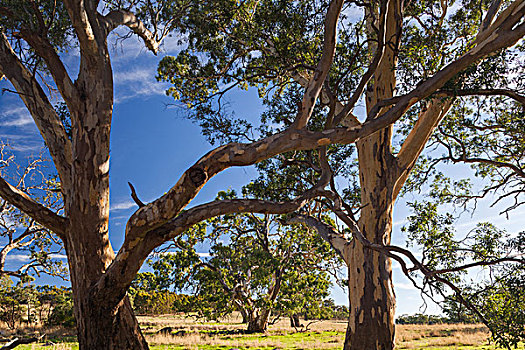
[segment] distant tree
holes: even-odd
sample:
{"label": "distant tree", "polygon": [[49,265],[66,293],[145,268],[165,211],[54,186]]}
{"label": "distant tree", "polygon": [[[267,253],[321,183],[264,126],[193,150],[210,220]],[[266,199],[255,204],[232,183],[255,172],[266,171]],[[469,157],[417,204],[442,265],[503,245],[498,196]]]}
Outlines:
{"label": "distant tree", "polygon": [[0,321],[5,322],[8,328],[12,329],[16,329],[17,324],[21,324],[23,309],[20,301],[21,295],[19,288],[17,286],[13,287],[13,282],[6,276],[0,276]]}
{"label": "distant tree", "polygon": [[444,317],[435,315],[429,315],[417,313],[413,315],[401,315],[396,318],[396,324],[418,324],[422,325],[423,324],[427,325],[430,324],[439,324],[443,323],[446,319]]}
{"label": "distant tree", "polygon": [[[339,270],[341,262],[338,257],[323,240],[309,230],[299,225],[282,225],[283,218],[272,215],[233,214],[214,218],[197,226],[179,239],[173,243],[178,249],[172,252],[160,255],[151,263],[156,279],[156,285],[166,285],[164,281],[169,281],[178,290],[189,288],[194,292],[197,301],[195,306],[203,316],[215,319],[235,311],[239,311],[248,325],[247,330],[251,332],[259,332],[266,331],[268,324],[282,315],[293,317],[301,312],[312,317],[322,317],[323,301],[329,296],[330,276],[328,272]],[[209,257],[199,257],[196,251],[198,244],[210,244]],[[235,192],[221,192],[218,197],[223,200],[235,198]]]}
{"label": "distant tree", "polygon": [[443,312],[446,316],[446,323],[463,323],[467,324],[479,322],[469,309],[459,302],[451,299],[446,299],[441,305]]}

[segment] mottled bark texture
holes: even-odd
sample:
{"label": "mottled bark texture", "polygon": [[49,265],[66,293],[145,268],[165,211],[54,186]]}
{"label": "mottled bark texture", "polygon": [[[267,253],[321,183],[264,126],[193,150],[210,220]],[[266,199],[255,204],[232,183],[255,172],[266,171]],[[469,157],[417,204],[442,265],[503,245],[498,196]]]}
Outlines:
{"label": "mottled bark texture", "polygon": [[[354,240],[350,246],[348,254],[349,319],[344,349],[393,349],[395,329],[394,323],[395,299],[392,283],[392,272],[390,259],[384,255],[371,250]],[[396,164],[391,148],[392,126],[389,126],[357,142],[362,211],[358,224],[362,235],[374,243],[389,244],[392,226],[393,202],[393,188],[396,176]],[[378,40],[378,45],[372,48],[371,54],[381,51],[382,55],[366,92],[367,113],[380,101],[393,97],[394,89],[396,83],[394,70],[402,22],[400,1],[389,1],[374,16],[369,13],[367,26],[379,25],[386,40]],[[372,23],[372,18],[379,18],[379,23]]]}

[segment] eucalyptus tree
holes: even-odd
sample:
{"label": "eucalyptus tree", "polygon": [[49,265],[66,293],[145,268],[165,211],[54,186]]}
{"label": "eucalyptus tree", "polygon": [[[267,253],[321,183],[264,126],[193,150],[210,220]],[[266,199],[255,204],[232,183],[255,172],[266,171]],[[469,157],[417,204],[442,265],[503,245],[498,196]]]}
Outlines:
{"label": "eucalyptus tree", "polygon": [[[393,349],[395,299],[392,286],[391,257],[403,262],[405,257],[416,265],[413,269],[405,268],[406,273],[421,271],[427,279],[440,275],[417,260],[409,250],[390,246],[393,206],[425,146],[440,124],[451,110],[455,111],[468,97],[473,96],[493,106],[499,102],[500,115],[515,101],[524,103],[513,77],[522,68],[520,46],[510,49],[524,37],[523,1],[348,1],[344,3],[334,36],[331,57],[327,59],[327,22],[330,6],[325,2],[245,2],[240,5],[227,1],[193,7],[181,26],[189,38],[189,47],[177,56],[164,58],[159,67],[159,78],[174,84],[168,93],[192,108],[191,118],[200,124],[211,142],[246,142],[261,135],[277,138],[281,133],[322,132],[327,136],[315,151],[295,148],[279,157],[261,162],[261,185],[284,193],[278,200],[293,200],[312,190],[324,189],[316,197],[320,204],[333,211],[346,225],[346,230],[338,230],[309,215],[298,215],[290,221],[311,224],[338,251],[348,264],[350,314],[345,344],[348,349]],[[224,100],[227,92],[235,88],[256,89],[268,107],[259,125],[232,117]],[[346,160],[332,145],[331,128],[346,127],[349,132],[359,131],[388,118],[389,123],[355,140],[356,150],[350,157],[356,159],[356,166],[345,170],[333,169]],[[339,196],[336,188],[348,183]],[[349,175],[356,175],[339,182],[334,180]],[[507,44],[492,46],[501,40]],[[500,96],[498,101],[486,96]]]}
{"label": "eucalyptus tree", "polygon": [[[391,265],[387,255],[373,250],[390,241],[393,203],[430,134],[454,102],[449,90],[478,69],[483,72],[488,57],[501,57],[501,51],[516,44],[525,35],[524,1],[463,1],[460,6],[450,6],[448,1],[413,2],[400,0],[368,1],[208,1],[160,0],[156,1],[66,0],[0,0],[0,75],[8,80],[29,111],[46,144],[59,175],[64,205],[63,215],[43,206],[1,178],[0,196],[62,239],[68,257],[80,349],[143,349],[148,348],[125,293],[150,251],[204,219],[239,212],[252,212],[281,214],[296,211],[312,198],[322,196],[335,205],[333,209],[353,227],[352,234],[365,240],[349,242],[337,235],[325,235],[349,263],[350,315],[346,348],[393,348],[395,304],[391,280]],[[109,242],[109,146],[113,100],[113,77],[107,35],[122,25],[143,39],[146,48],[156,53],[163,38],[172,33],[187,37],[189,48],[176,59],[165,60],[159,74],[175,83],[171,93],[194,108],[204,126],[233,127],[238,139],[214,149],[196,161],[164,195],[146,205],[137,200],[140,207],[127,222],[124,242],[116,256]],[[183,211],[210,178],[231,166],[247,166],[286,152],[316,150],[319,181],[295,198],[284,202],[250,199],[214,200]],[[261,136],[246,133],[247,123],[234,123],[224,116],[224,108],[214,113],[223,91],[233,85],[269,87],[271,95],[286,94],[291,82],[298,84],[301,96],[293,114],[268,128]],[[352,225],[351,212],[339,209],[336,192],[327,188],[333,178],[327,159],[327,145],[356,143],[358,151],[361,210],[358,225]],[[397,155],[391,151],[392,125],[409,111],[417,118]],[[80,56],[78,74],[66,69],[61,56],[72,45],[78,46]],[[69,112],[70,128],[52,105],[48,87],[58,92]],[[366,118],[357,119],[352,112],[364,93]],[[396,84],[396,71],[408,72],[402,85]],[[400,51],[403,34],[411,39],[412,45]],[[353,21],[356,8],[364,13],[361,20]]]}
{"label": "eucalyptus tree", "polygon": [[[310,317],[320,316],[321,303],[328,297],[331,284],[330,277],[341,280],[338,272],[342,267],[341,260],[325,241],[310,230],[300,225],[285,225],[282,217],[268,214],[260,215],[246,213],[240,214],[219,216],[203,222],[176,239],[171,245],[172,249],[150,262],[160,286],[171,285],[175,290],[183,292],[191,291],[195,297],[194,311],[209,319],[216,319],[238,311],[242,316],[248,332],[266,332],[268,327],[282,316],[291,316],[310,307]],[[209,246],[209,256],[200,257],[196,250],[198,245]],[[236,197],[234,192],[220,192],[218,198],[231,199]]]}

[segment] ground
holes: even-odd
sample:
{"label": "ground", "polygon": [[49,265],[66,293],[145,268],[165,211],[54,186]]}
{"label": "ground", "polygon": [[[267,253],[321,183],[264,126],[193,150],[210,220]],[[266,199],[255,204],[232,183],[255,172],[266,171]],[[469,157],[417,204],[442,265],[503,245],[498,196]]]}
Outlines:
{"label": "ground", "polygon": [[[153,316],[139,316],[139,320],[150,344],[152,350],[180,350],[185,349],[226,350],[233,349],[237,350],[252,349],[268,350],[309,349],[341,349],[346,327],[346,321],[303,321],[303,329],[290,328],[288,319],[282,319],[270,328],[268,334],[246,334],[242,332],[245,327],[238,318],[233,317],[216,322],[206,322],[197,320],[193,317],[181,315]],[[396,330],[396,349],[455,350],[484,350],[497,349],[494,345],[489,342],[489,335],[487,329],[481,325],[397,325]],[[21,350],[47,349],[52,350],[78,350],[78,345],[73,342],[74,338],[55,331],[53,336],[48,337],[47,343],[35,344],[16,347]],[[166,327],[172,327],[161,335],[158,331]],[[525,349],[522,343],[519,349]]]}

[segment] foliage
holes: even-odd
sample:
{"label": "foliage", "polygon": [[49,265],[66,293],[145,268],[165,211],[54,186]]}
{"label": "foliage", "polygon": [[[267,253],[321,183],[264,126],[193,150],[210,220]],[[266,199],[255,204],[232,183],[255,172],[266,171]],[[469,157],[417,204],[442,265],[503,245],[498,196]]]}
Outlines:
{"label": "foliage", "polygon": [[[135,283],[149,286],[154,285],[161,290],[166,290],[170,287],[182,291],[189,289],[195,294],[193,310],[210,319],[216,319],[235,311],[240,311],[245,315],[258,315],[265,310],[272,310],[274,316],[301,313],[310,318],[326,318],[331,316],[329,309],[323,304],[329,295],[330,279],[329,271],[336,271],[341,263],[324,241],[304,227],[297,225],[291,226],[282,224],[282,218],[270,215],[237,214],[217,217],[195,227],[174,243],[176,250],[168,253],[160,254],[149,262],[155,272],[142,275]],[[209,245],[209,256],[200,257],[197,251],[198,247]],[[233,198],[236,194],[232,191],[219,193],[219,198]]]}
{"label": "foliage", "polygon": [[[525,315],[523,307],[523,288],[525,263],[523,257],[525,233],[510,235],[489,223],[479,223],[463,237],[456,237],[454,226],[458,221],[450,214],[440,215],[435,202],[411,203],[414,214],[408,217],[410,223],[402,229],[408,233],[408,245],[419,247],[422,254],[421,262],[435,271],[442,271],[449,281],[454,281],[462,289],[451,289],[451,285],[444,285],[441,281],[423,280],[420,289],[428,296],[436,293],[444,298],[443,309],[451,322],[483,322],[492,330],[495,341],[502,346],[514,346],[524,339]],[[466,268],[478,269],[475,279],[466,273]]]}
{"label": "foliage", "polygon": [[[447,161],[483,163],[478,174],[489,174],[496,185],[487,187],[485,193],[498,189],[515,198],[518,206],[522,159],[502,157],[499,141],[509,141],[511,151],[522,151],[519,137],[489,137],[489,143],[464,136],[463,116],[477,118],[471,135],[482,136],[495,125],[470,108],[482,96],[497,116],[505,115],[512,103],[496,100],[504,96],[519,101],[523,66],[510,47],[522,39],[524,7],[520,1],[459,0],[455,1],[311,1],[251,0],[181,1],[175,0],[71,1],[30,1],[0,0],[0,77],[7,77],[31,114],[45,140],[62,181],[66,218],[43,208],[2,182],[2,195],[60,235],[67,242],[73,275],[94,279],[78,283],[79,278],[72,279],[78,315],[81,347],[95,341],[97,328],[118,333],[136,346],[147,347],[139,334],[126,334],[134,317],[115,319],[129,304],[121,301],[147,255],[175,236],[179,256],[165,265],[181,264],[170,282],[184,287],[184,274],[212,281],[248,301],[246,288],[257,296],[251,304],[266,310],[276,301],[275,293],[288,290],[282,279],[295,271],[291,266],[311,267],[321,261],[298,253],[297,264],[287,265],[301,249],[327,251],[313,239],[294,238],[307,229],[286,229],[286,216],[275,220],[267,214],[299,211],[328,240],[357,274],[347,280],[351,287],[363,289],[350,294],[352,309],[346,345],[359,346],[351,338],[374,342],[365,336],[375,326],[378,346],[392,348],[393,298],[389,257],[411,260],[416,266],[405,273],[420,271],[440,293],[445,285],[460,294],[454,284],[462,279],[462,262],[452,251],[465,244],[468,258],[490,264],[501,255],[497,229],[486,225],[462,242],[438,226],[450,226],[450,219],[428,206],[413,208],[424,213],[425,223],[408,228],[415,244],[423,246],[425,262],[421,263],[407,250],[390,246],[393,204],[428,139],[442,121],[441,136],[432,139],[433,144],[448,149]],[[189,168],[165,195],[137,211],[127,224],[124,244],[114,260],[108,234],[110,133],[113,104],[113,81],[107,35],[121,25],[142,38],[147,48],[157,54],[159,42],[175,28],[186,44],[176,57],[165,57],[159,66],[158,78],[173,84],[167,93],[190,108],[189,116],[201,125],[211,142],[249,141],[245,144],[229,143],[210,152]],[[253,184],[248,200],[220,200],[183,211],[208,180],[227,167],[259,163],[262,174]],[[201,221],[221,214],[218,219],[238,227],[251,228],[262,222],[275,224],[265,239],[255,231],[225,232],[212,220],[206,223],[209,231],[227,235],[227,247],[212,236],[212,256],[206,261],[199,259],[191,237],[177,238],[184,230]],[[257,122],[233,116],[223,101],[228,90],[256,88],[269,110]],[[78,77],[71,78],[60,54],[77,45],[79,49]],[[377,290],[382,313],[369,312],[374,305],[359,292]],[[55,90],[66,103],[56,108],[48,101]],[[316,270],[315,284],[328,285],[324,270]],[[393,130],[402,141],[392,149]],[[265,213],[261,215],[230,214],[247,211]],[[347,225],[339,228],[331,213]],[[267,237],[277,232],[287,241]],[[293,284],[301,285],[300,278],[291,274]],[[352,146],[332,146],[356,142],[359,153]],[[468,190],[468,184],[459,180],[458,187]],[[231,272],[229,260],[240,267]],[[291,286],[288,293],[297,295],[297,287]],[[522,115],[519,108],[508,121]],[[216,299],[215,303],[227,305],[227,301]],[[361,248],[365,254],[351,254]],[[166,280],[157,281],[165,289]],[[62,111],[67,106],[69,118]]]}
{"label": "foliage", "polygon": [[412,315],[406,315],[408,314],[401,315],[396,318],[396,324],[415,324],[424,325],[422,324],[428,325],[445,323],[448,320],[443,317],[436,315],[430,315],[418,313]]}
{"label": "foliage", "polygon": [[52,310],[47,320],[47,324],[51,326],[56,326],[58,325],[70,328],[76,326],[76,321],[74,316],[73,305],[72,297],[70,292],[66,293],[62,292],[55,295],[52,301]]}

